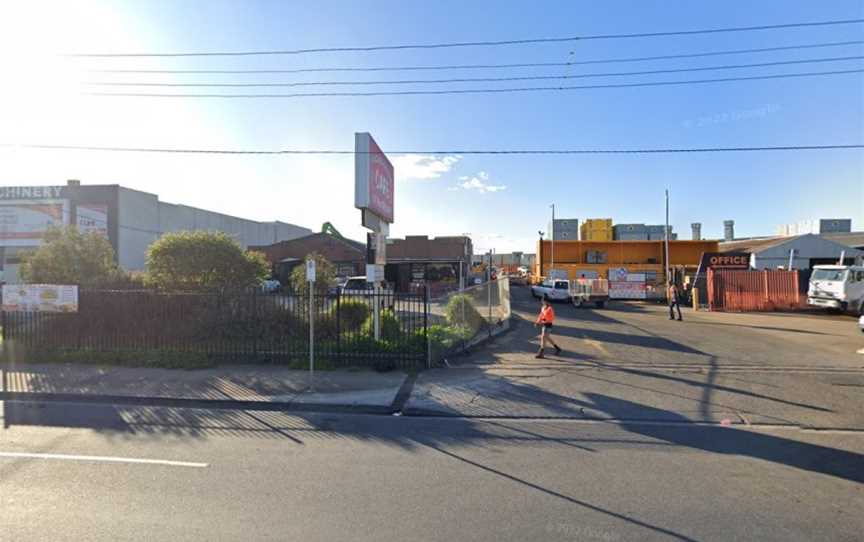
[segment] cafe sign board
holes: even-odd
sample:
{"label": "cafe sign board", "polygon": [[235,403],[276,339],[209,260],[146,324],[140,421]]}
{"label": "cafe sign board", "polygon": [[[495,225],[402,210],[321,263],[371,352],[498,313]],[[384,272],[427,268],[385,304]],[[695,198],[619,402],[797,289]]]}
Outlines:
{"label": "cafe sign board", "polygon": [[78,311],[78,285],[25,284],[2,285],[2,312],[40,312],[73,313]]}

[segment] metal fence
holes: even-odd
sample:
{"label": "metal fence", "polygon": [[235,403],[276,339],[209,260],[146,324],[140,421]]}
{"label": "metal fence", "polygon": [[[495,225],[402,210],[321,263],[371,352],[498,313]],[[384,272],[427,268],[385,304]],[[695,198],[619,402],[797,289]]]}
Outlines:
{"label": "metal fence", "polygon": [[709,269],[707,276],[708,305],[710,310],[717,311],[748,312],[782,310],[793,310],[801,307],[802,297],[800,293],[798,271],[770,270],[719,270]]}
{"label": "metal fence", "polygon": [[464,289],[429,301],[429,330],[430,346],[429,355],[430,365],[438,365],[448,356],[465,349],[482,338],[490,336],[502,328],[511,316],[510,299],[510,284],[507,276],[502,278]]}
{"label": "metal fence", "polygon": [[287,364],[308,360],[310,341],[310,323],[313,327],[315,359],[337,366],[369,366],[385,368],[405,368],[426,365],[428,358],[427,330],[429,306],[426,294],[369,292],[357,296],[326,292],[309,294],[271,295],[255,292],[222,295],[195,293],[183,294],[148,291],[103,291],[81,290],[77,313],[4,312],[2,324],[4,350],[36,352],[74,351],[78,352],[197,353],[219,362],[263,362]]}

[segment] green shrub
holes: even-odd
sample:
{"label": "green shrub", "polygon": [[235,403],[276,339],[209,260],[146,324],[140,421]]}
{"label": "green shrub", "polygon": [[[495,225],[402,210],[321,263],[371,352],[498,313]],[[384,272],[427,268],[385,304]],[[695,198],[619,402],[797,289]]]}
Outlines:
{"label": "green shrub", "polygon": [[471,302],[471,298],[467,295],[463,294],[457,294],[452,297],[445,308],[445,315],[448,322],[451,326],[462,327],[477,331],[484,323],[484,319]]}
{"label": "green shrub", "polygon": [[[385,309],[380,311],[380,338],[386,341],[398,341],[402,334],[401,326],[398,319],[392,310]],[[361,333],[366,336],[370,337],[374,336],[374,314],[370,314],[361,327]]]}
{"label": "green shrub", "polygon": [[333,314],[316,315],[314,331],[316,340],[334,340],[338,335],[338,327],[335,315]]}
{"label": "green shrub", "polygon": [[[362,326],[369,316],[370,312],[370,307],[364,301],[356,300],[341,300],[339,306],[339,320],[342,331],[355,331]],[[336,305],[330,311],[336,313]]]}

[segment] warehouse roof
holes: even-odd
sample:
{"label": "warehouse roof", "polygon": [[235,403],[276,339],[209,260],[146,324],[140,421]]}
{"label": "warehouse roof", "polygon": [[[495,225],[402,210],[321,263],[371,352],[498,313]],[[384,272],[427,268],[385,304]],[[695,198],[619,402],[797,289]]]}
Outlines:
{"label": "warehouse roof", "polygon": [[859,232],[830,233],[822,234],[823,237],[829,240],[855,248],[864,248],[864,231],[857,231]]}
{"label": "warehouse roof", "polygon": [[864,252],[853,247],[828,238],[824,235],[808,234],[793,236],[743,240],[720,243],[720,252],[749,252],[763,257],[774,258],[789,250],[794,249],[800,254],[808,254],[810,258],[822,258],[837,257],[845,251],[847,257],[856,257],[864,254]]}
{"label": "warehouse roof", "polygon": [[787,237],[768,237],[744,239],[720,243],[719,248],[721,252],[759,252],[785,243],[792,240],[803,236],[789,236]]}
{"label": "warehouse roof", "polygon": [[853,232],[849,233],[803,234],[802,235],[782,237],[759,237],[737,240],[729,242],[720,242],[720,252],[733,252],[737,251],[750,252],[760,252],[788,242],[797,239],[810,235],[821,238],[825,240],[854,248],[860,249],[864,248],[864,232]]}

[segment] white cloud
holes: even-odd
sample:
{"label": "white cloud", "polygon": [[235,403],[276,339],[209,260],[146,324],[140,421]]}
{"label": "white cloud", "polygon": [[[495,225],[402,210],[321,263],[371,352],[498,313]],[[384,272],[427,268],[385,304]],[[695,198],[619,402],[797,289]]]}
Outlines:
{"label": "white cloud", "polygon": [[492,193],[502,191],[506,189],[506,185],[496,185],[488,183],[489,175],[484,171],[480,171],[474,176],[467,176],[459,177],[459,183],[452,189],[473,190],[482,193]]}
{"label": "white cloud", "polygon": [[462,157],[459,155],[445,155],[441,156],[435,155],[408,154],[394,157],[392,160],[394,167],[397,180],[426,180],[435,179],[450,171],[453,167]]}

